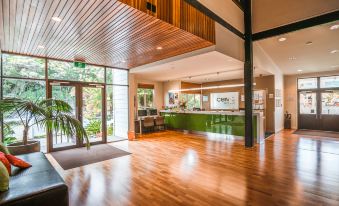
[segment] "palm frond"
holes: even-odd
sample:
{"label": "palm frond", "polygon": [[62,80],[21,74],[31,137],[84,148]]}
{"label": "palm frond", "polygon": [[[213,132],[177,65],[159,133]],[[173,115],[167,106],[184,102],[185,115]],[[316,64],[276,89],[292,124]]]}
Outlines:
{"label": "palm frond", "polygon": [[5,99],[0,101],[0,113],[8,115],[5,117],[15,118],[19,117],[22,123],[25,127],[30,127],[34,125],[44,128],[51,133],[55,131],[63,133],[68,136],[77,136],[82,143],[85,140],[87,148],[89,148],[89,140],[87,134],[80,121],[72,116],[72,107],[68,103],[61,100],[49,99],[45,100],[35,103],[31,101],[27,101],[18,99]]}

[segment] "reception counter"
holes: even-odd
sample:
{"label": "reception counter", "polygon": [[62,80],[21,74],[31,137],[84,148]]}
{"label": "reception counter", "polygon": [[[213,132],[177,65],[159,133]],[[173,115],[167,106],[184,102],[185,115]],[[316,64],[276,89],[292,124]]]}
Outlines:
{"label": "reception counter", "polygon": [[[198,132],[211,133],[231,135],[237,136],[244,137],[245,129],[245,121],[244,112],[241,111],[237,112],[221,111],[223,112],[207,111],[184,111],[176,112],[167,110],[163,110],[159,113],[165,117],[165,122],[168,128]],[[257,143],[261,143],[264,139],[264,118],[262,112],[254,112],[253,115],[254,139],[255,138]]]}

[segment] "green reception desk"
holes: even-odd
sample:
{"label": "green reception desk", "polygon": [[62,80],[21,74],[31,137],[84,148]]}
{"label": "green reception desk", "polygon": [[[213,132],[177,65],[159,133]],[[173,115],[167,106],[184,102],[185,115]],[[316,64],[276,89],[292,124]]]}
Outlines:
{"label": "green reception desk", "polygon": [[[244,137],[245,129],[244,112],[225,112],[203,111],[194,111],[176,112],[163,110],[159,113],[165,117],[165,122],[168,128],[176,129],[181,130],[186,130],[196,132],[212,133],[230,135]],[[254,112],[253,119],[254,137],[257,143],[263,142],[264,138],[264,118],[262,112]]]}

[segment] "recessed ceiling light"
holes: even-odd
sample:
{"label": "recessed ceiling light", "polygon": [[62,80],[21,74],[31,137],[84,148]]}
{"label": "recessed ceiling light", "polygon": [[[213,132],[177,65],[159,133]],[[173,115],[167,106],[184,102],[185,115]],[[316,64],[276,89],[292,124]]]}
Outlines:
{"label": "recessed ceiling light", "polygon": [[304,71],[300,69],[296,71],[301,72]]}
{"label": "recessed ceiling light", "polygon": [[52,17],[52,21],[53,20],[57,22],[60,22],[62,19],[56,16]]}
{"label": "recessed ceiling light", "polygon": [[330,28],[330,30],[335,30],[339,28],[339,24],[335,24],[337,25],[332,25]]}
{"label": "recessed ceiling light", "polygon": [[42,45],[39,45],[38,48],[39,49],[43,49],[46,48]]}
{"label": "recessed ceiling light", "polygon": [[127,62],[124,60],[119,61],[122,63],[123,63]]}
{"label": "recessed ceiling light", "polygon": [[338,52],[338,50],[333,50],[329,52],[332,54],[334,54]]}
{"label": "recessed ceiling light", "polygon": [[155,49],[160,50],[164,49],[160,46],[159,46]]}
{"label": "recessed ceiling light", "polygon": [[287,59],[292,60],[296,60],[296,57],[290,57]]}
{"label": "recessed ceiling light", "polygon": [[287,38],[286,37],[282,37],[278,39],[279,42],[283,42],[287,40]]}
{"label": "recessed ceiling light", "polygon": [[314,43],[311,41],[309,41],[304,44],[308,45],[312,45]]}

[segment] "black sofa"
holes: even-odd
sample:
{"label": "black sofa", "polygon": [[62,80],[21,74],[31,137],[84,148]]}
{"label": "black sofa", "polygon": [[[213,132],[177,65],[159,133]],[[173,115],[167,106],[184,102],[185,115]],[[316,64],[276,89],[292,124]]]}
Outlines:
{"label": "black sofa", "polygon": [[13,205],[32,206],[69,206],[68,191],[68,187],[60,176],[47,159],[44,154],[37,152],[39,153],[34,153],[16,156],[30,163],[32,167],[22,170],[12,167],[12,175],[10,178],[9,190],[5,192],[0,192],[0,205],[13,206]]}

